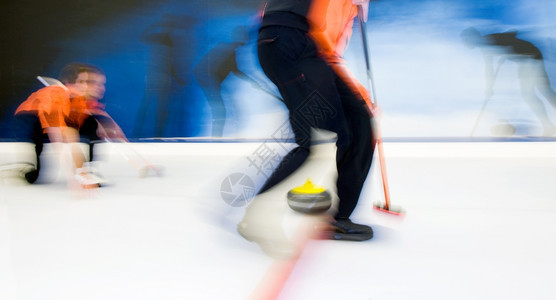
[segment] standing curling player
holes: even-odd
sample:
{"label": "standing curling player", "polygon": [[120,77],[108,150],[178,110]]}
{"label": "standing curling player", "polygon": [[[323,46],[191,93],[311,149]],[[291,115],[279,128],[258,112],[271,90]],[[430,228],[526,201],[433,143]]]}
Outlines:
{"label": "standing curling player", "polygon": [[[333,229],[328,235],[330,239],[359,241],[371,239],[373,235],[371,227],[354,223],[349,218],[355,208],[371,165],[375,142],[371,125],[370,97],[367,90],[349,73],[341,57],[351,35],[354,18],[357,16],[357,4],[368,8],[368,0],[269,0],[265,7],[258,39],[258,57],[264,73],[278,88],[289,111],[289,120],[298,146],[288,153],[260,190],[259,195],[263,194],[289,176],[305,162],[310,152],[311,128],[319,128],[335,132],[337,136],[336,166],[338,175],[336,184],[339,201],[338,209],[331,224]],[[243,220],[238,226],[238,230],[242,236],[255,239],[250,234],[255,224],[249,224],[249,209]],[[314,118],[312,112],[307,110],[307,102],[320,108],[321,117]]]}

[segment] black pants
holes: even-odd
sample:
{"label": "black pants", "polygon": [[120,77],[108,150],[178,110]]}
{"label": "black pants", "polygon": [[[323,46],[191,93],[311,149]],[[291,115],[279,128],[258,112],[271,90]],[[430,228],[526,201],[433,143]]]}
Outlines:
{"label": "black pants", "polygon": [[337,136],[336,164],[338,173],[337,190],[340,201],[336,218],[348,218],[356,207],[364,183],[371,165],[375,142],[371,126],[370,112],[363,98],[355,93],[336,75],[332,69],[317,53],[316,45],[303,30],[279,26],[263,27],[259,32],[258,47],[259,61],[265,74],[278,88],[289,111],[289,120],[298,146],[287,154],[273,173],[267,180],[259,192],[264,192],[283,180],[290,175],[304,163],[310,153],[311,135],[311,128],[319,128],[335,132]]}
{"label": "black pants", "polygon": [[89,144],[89,161],[93,161],[94,157],[94,141],[100,140],[97,134],[98,124],[97,119],[93,116],[89,116],[84,120],[83,124],[79,127],[80,142],[84,143]]}
{"label": "black pants", "polygon": [[[17,142],[26,142],[35,144],[36,164],[36,170],[30,172],[26,174],[26,178],[29,183],[34,183],[38,178],[41,164],[40,161],[40,156],[43,150],[45,142],[49,142],[48,136],[44,133],[38,117],[36,114],[28,113],[20,113],[14,116],[14,129],[15,137]],[[91,162],[93,159],[93,141],[100,140],[96,133],[98,126],[98,124],[94,116],[89,116],[79,129],[80,141],[89,144],[89,157]]]}
{"label": "black pants", "polygon": [[36,169],[25,174],[26,180],[30,183],[34,183],[38,178],[41,166],[40,161],[40,155],[42,152],[44,143],[48,141],[48,136],[43,131],[38,117],[34,114],[21,113],[14,116],[14,133],[17,142],[23,142],[32,143],[35,145],[36,165]]}

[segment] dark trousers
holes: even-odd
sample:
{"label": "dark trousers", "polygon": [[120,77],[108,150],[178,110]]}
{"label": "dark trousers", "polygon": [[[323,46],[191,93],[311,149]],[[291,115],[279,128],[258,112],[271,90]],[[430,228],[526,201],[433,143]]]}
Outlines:
{"label": "dark trousers", "polygon": [[48,136],[44,133],[38,116],[34,114],[21,113],[14,116],[14,133],[17,142],[23,142],[32,143],[35,145],[36,165],[36,169],[27,173],[25,176],[29,183],[34,183],[38,178],[41,165],[40,160],[40,155],[42,152],[44,144],[48,140]]}
{"label": "dark trousers", "polygon": [[94,141],[98,141],[100,139],[97,134],[98,124],[97,119],[93,116],[88,116],[84,121],[80,128],[79,127],[80,142],[84,143],[89,144],[89,161],[93,161],[94,157]]}
{"label": "dark trousers", "polygon": [[[26,142],[35,144],[36,164],[36,170],[26,175],[27,180],[31,183],[35,182],[38,177],[41,165],[40,160],[40,156],[43,150],[45,142],[49,142],[48,136],[44,132],[37,114],[27,113],[20,113],[14,116],[14,133],[17,142]],[[99,139],[96,133],[98,126],[96,119],[92,116],[89,116],[79,129],[80,138],[81,142],[87,143],[90,145],[89,150],[89,156],[91,162],[93,159],[93,142]]]}
{"label": "dark trousers", "polygon": [[311,140],[311,128],[319,128],[337,133],[336,165],[338,173],[337,188],[339,199],[339,206],[335,218],[348,218],[356,207],[361,191],[371,165],[375,142],[372,131],[370,112],[363,98],[355,93],[336,75],[332,69],[317,53],[316,45],[304,31],[293,28],[278,26],[263,27],[259,32],[258,47],[259,62],[265,74],[278,88],[289,111],[289,120],[298,146],[288,153],[262,187],[259,193],[266,191],[289,176],[303,164],[309,155]]}

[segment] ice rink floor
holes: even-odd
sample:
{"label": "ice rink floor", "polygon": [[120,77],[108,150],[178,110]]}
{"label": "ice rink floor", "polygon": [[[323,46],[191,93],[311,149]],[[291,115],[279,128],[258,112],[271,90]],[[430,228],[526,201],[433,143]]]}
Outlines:
{"label": "ice rink floor", "polygon": [[[235,230],[246,209],[239,203],[227,204],[226,196],[243,192],[225,185],[232,174],[245,174],[258,186],[264,173],[255,166],[254,158],[261,158],[262,142],[240,142],[132,143],[132,150],[113,144],[98,145],[99,169],[110,184],[95,190],[69,189],[48,147],[45,151],[45,167],[40,184],[24,185],[13,179],[3,177],[0,183],[0,299],[42,300],[51,299],[269,299],[273,291],[279,291],[279,299],[352,299],[359,300],[506,299],[556,299],[556,141],[514,142],[385,142],[385,148],[392,203],[406,209],[405,217],[391,216],[372,209],[372,204],[383,199],[377,165],[372,169],[352,220],[373,225],[376,237],[366,242],[312,240],[307,243],[301,256],[291,264],[267,257],[256,244],[244,240]],[[310,175],[316,183],[329,187],[333,173],[333,145],[323,144],[316,147],[311,167],[293,179],[298,183]],[[164,176],[142,178],[126,159],[134,155],[134,150],[165,169]],[[287,209],[284,191],[291,187],[284,186],[272,195],[284,208],[283,229],[291,237],[304,216]],[[0,143],[2,163],[12,160],[20,149],[18,144]],[[281,145],[264,145],[275,150]]]}

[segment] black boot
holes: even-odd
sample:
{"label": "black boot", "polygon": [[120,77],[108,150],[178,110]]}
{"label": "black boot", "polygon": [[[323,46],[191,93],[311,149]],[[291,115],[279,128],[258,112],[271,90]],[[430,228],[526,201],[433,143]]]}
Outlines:
{"label": "black boot", "polygon": [[36,181],[38,178],[39,174],[39,170],[35,169],[36,170],[33,170],[24,174],[24,176],[27,182],[31,184],[36,182]]}
{"label": "black boot", "polygon": [[[25,180],[29,183],[32,184],[36,182],[39,176],[40,168],[40,153],[39,151],[36,157],[36,167],[33,169],[25,173],[24,176]],[[42,145],[40,148],[42,152]]]}
{"label": "black boot", "polygon": [[329,234],[329,238],[335,240],[363,241],[371,239],[373,236],[373,231],[370,226],[353,223],[349,218],[335,218],[331,224],[333,229]]}

